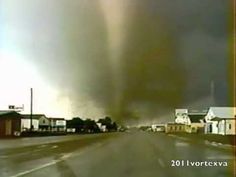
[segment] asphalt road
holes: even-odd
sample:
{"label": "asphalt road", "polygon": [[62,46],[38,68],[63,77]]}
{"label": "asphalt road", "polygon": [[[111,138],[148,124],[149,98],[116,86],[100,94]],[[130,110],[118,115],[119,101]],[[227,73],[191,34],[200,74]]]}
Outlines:
{"label": "asphalt road", "polygon": [[23,176],[30,177],[98,177],[176,177],[180,176],[193,177],[233,177],[235,158],[233,155],[233,150],[224,150],[220,148],[197,144],[175,136],[158,133],[152,133],[135,131],[128,133],[115,133],[92,135],[69,136],[63,137],[51,137],[22,139],[7,141],[0,141],[0,177],[8,176],[13,177]]}

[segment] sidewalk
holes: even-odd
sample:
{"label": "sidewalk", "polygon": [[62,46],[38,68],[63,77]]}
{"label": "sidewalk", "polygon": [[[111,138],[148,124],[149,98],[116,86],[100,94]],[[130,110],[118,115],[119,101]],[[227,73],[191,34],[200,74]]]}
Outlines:
{"label": "sidewalk", "polygon": [[67,135],[65,136],[56,136],[38,137],[28,137],[12,139],[1,139],[0,142],[0,149],[13,148],[17,147],[21,147],[37,145],[53,143],[65,141],[68,141],[80,139],[84,138],[85,136],[87,137],[92,135]]}
{"label": "sidewalk", "polygon": [[182,140],[189,141],[194,142],[192,143],[203,144],[208,146],[212,146],[217,147],[222,149],[231,150],[236,148],[235,143],[235,137],[234,135],[226,136],[222,135],[206,134],[200,134],[182,133],[174,133],[176,134],[171,134],[169,135],[175,136],[182,139]]}

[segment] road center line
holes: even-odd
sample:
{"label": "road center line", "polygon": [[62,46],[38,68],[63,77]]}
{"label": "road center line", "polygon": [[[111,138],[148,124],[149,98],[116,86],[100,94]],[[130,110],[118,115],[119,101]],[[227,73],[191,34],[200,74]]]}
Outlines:
{"label": "road center line", "polygon": [[[68,153],[64,155],[60,158],[58,160],[54,160],[50,162],[39,166],[29,170],[24,171],[14,175],[10,176],[11,177],[20,177],[24,175],[28,174],[41,169],[48,167],[52,165],[54,165],[65,160],[73,155],[73,157],[80,155],[86,151],[90,149],[91,148],[85,148],[84,150],[76,153]],[[102,146],[102,143],[99,143],[94,146],[92,147],[95,148]]]}
{"label": "road center line", "polygon": [[55,164],[63,160],[55,160],[49,163],[44,164],[44,165],[39,166],[30,170],[27,170],[23,172],[21,172],[15,175],[11,176],[12,177],[19,177],[30,173],[41,169]]}

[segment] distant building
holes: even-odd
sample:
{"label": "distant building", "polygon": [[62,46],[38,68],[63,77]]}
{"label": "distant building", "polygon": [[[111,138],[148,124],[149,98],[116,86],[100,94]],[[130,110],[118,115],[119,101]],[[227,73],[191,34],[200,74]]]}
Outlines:
{"label": "distant building", "polygon": [[[31,128],[31,119],[30,114],[24,114],[22,115],[21,124],[21,132],[25,131],[29,131]],[[43,115],[41,114],[33,114],[32,117],[32,131],[38,131],[39,129],[39,118]]]}
{"label": "distant building", "polygon": [[188,125],[192,124],[191,123],[188,116],[188,109],[175,109],[175,122],[178,123]]}
{"label": "distant building", "polygon": [[165,133],[177,133],[186,132],[186,127],[188,126],[184,124],[172,123],[168,123],[166,124],[165,125]]}
{"label": "distant building", "polygon": [[76,129],[74,128],[66,128],[66,132],[69,133],[75,133],[76,131]]}
{"label": "distant building", "polygon": [[0,111],[0,137],[20,136],[21,128],[21,120],[22,116],[18,113],[14,111]]}
{"label": "distant building", "polygon": [[206,121],[205,129],[205,133],[219,134],[224,135],[235,135],[236,133],[235,125],[236,123],[236,107],[210,107],[206,116],[205,117],[205,123]]}
{"label": "distant building", "polygon": [[[32,117],[34,129],[36,131],[49,131],[50,125],[49,119],[43,114],[33,114]],[[24,119],[23,121],[24,125],[24,128],[22,129],[26,130],[30,129],[30,114],[27,114],[23,115]],[[37,127],[39,128],[36,128]]]}
{"label": "distant building", "polygon": [[66,130],[66,120],[63,118],[49,118],[50,124],[50,130],[53,132],[65,132]]}
{"label": "distant building", "polygon": [[50,121],[44,114],[41,114],[41,116],[40,114],[38,118],[39,122],[39,131],[50,131]]}
{"label": "distant building", "polygon": [[207,111],[205,110],[196,110],[180,109],[176,109],[175,112],[175,123],[179,124],[183,124],[186,125],[185,128],[186,132],[191,133],[204,132],[204,116],[206,115]]}
{"label": "distant building", "polygon": [[102,123],[96,123],[98,127],[101,132],[107,132],[108,131],[106,127],[106,125],[102,125]]}
{"label": "distant building", "polygon": [[191,127],[187,128],[187,132],[190,133],[204,133],[204,128],[205,124],[204,122],[204,118],[206,115],[207,111],[205,110],[201,111],[197,110],[189,110],[188,112],[188,116],[190,124],[190,126]]}
{"label": "distant building", "polygon": [[175,109],[175,122],[170,122],[166,124],[165,125],[165,133],[175,133],[186,132],[186,128],[191,125],[189,124],[191,123],[188,116],[187,117],[188,111],[188,109]]}
{"label": "distant building", "polygon": [[165,130],[165,124],[152,124],[151,126],[151,130],[154,132],[164,132]]}

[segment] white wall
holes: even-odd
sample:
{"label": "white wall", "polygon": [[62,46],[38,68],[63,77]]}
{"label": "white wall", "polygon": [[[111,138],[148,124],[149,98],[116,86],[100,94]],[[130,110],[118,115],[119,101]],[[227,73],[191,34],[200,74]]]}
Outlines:
{"label": "white wall", "polygon": [[44,116],[43,116],[39,118],[39,125],[44,125],[49,126],[50,124],[50,123],[49,119]]}
{"label": "white wall", "polygon": [[66,126],[66,120],[56,120],[56,126]]}
{"label": "white wall", "polygon": [[[30,128],[30,119],[21,119],[21,131],[29,130]],[[36,119],[32,119],[32,124],[34,129],[32,130],[37,131],[39,128],[39,121]]]}
{"label": "white wall", "polygon": [[51,130],[54,131],[66,131],[66,120],[62,120],[52,119],[50,120]]}
{"label": "white wall", "polygon": [[220,134],[224,135],[225,133],[225,120],[221,120],[223,121],[219,121],[219,127],[218,125],[219,130],[219,134]]}
{"label": "white wall", "polygon": [[229,135],[235,135],[235,120],[221,120],[219,123],[219,134],[226,135],[224,134]]}
{"label": "white wall", "polygon": [[212,121],[212,133],[214,134],[218,134],[218,122],[216,121]]}
{"label": "white wall", "polygon": [[188,111],[187,109],[175,109],[175,122],[179,124],[181,123],[182,124],[189,124],[188,115],[187,117]]}
{"label": "white wall", "polygon": [[176,117],[175,121],[176,123],[181,124],[190,125],[191,123],[191,122],[188,116],[186,115],[188,114],[183,113],[185,114],[177,114]]}
{"label": "white wall", "polygon": [[215,117],[215,116],[212,110],[210,108],[206,116],[205,117],[206,122],[210,121],[211,119]]}
{"label": "white wall", "polygon": [[[235,135],[236,134],[235,130],[236,132],[235,124],[235,120],[226,120],[226,134],[233,135]],[[231,128],[229,128],[229,125],[231,125]]]}

